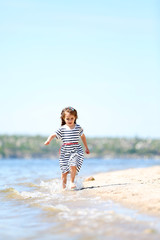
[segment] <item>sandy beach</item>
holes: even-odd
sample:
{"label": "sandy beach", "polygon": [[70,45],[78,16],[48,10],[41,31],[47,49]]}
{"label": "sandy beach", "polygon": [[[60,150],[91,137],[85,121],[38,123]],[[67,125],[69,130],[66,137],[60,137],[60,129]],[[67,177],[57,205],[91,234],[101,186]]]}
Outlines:
{"label": "sandy beach", "polygon": [[157,216],[160,216],[160,166],[153,166],[155,167],[132,169],[123,170],[114,172],[100,173],[93,176],[95,180],[93,181],[86,181],[85,179],[84,186],[85,190],[91,194],[98,196],[105,200],[112,200],[125,206],[133,209],[137,209],[139,212]]}

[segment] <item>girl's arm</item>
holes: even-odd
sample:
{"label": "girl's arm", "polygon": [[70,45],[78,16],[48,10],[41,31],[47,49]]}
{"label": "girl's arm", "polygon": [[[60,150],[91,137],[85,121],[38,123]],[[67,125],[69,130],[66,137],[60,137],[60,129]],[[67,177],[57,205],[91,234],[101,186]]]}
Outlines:
{"label": "girl's arm", "polygon": [[51,134],[53,135],[50,135],[46,141],[45,140],[44,145],[46,145],[50,144],[50,143],[56,136],[56,134]]}
{"label": "girl's arm", "polygon": [[87,141],[85,136],[84,133],[81,137],[83,143],[85,147],[85,151],[88,155],[90,152],[87,145]]}

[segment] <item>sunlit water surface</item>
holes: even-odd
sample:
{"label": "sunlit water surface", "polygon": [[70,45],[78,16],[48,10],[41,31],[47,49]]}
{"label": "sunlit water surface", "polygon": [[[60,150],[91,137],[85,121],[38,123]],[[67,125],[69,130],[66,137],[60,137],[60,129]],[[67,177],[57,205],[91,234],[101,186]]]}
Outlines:
{"label": "sunlit water surface", "polygon": [[160,165],[160,160],[143,160],[139,159],[135,160],[127,159],[128,160],[118,159],[111,160],[93,159],[85,160],[81,170],[79,174],[76,178],[77,190],[71,191],[67,185],[67,191],[62,191],[61,184],[58,160],[36,160],[6,159],[0,161],[0,198],[1,202],[0,207],[0,239],[27,240],[73,239],[77,240],[81,239],[86,240],[90,239],[127,240],[137,239],[140,240],[160,240],[160,219],[155,217],[151,217],[123,207],[111,201],[105,202],[98,197],[96,198],[90,195],[89,191],[83,190],[83,181],[86,176],[90,176],[98,172],[140,167],[146,167],[156,165]]}

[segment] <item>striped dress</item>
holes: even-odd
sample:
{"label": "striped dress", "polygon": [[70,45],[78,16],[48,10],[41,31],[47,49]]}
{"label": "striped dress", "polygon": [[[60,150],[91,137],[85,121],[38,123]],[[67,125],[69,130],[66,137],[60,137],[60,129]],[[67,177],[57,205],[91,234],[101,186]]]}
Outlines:
{"label": "striped dress", "polygon": [[63,174],[64,173],[70,172],[70,166],[76,166],[77,170],[78,173],[82,165],[84,158],[84,153],[82,147],[79,143],[80,137],[81,136],[83,135],[83,130],[80,125],[76,124],[75,123],[75,128],[71,129],[66,125],[61,126],[56,132],[55,130],[56,138],[61,140],[63,143],[63,144],[60,150],[60,159],[59,157],[60,168]]}

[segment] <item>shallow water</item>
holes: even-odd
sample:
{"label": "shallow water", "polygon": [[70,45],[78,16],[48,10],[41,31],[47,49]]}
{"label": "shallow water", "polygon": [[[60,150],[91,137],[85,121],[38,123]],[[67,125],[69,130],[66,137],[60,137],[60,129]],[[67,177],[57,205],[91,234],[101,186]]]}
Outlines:
{"label": "shallow water", "polygon": [[[160,240],[160,219],[141,214],[135,211],[123,207],[110,201],[106,202],[92,196],[88,190],[83,191],[83,181],[86,174],[89,175],[96,172],[134,167],[133,160],[113,160],[111,161],[98,159],[86,160],[83,166],[85,170],[82,169],[81,173],[76,178],[78,190],[74,191],[68,190],[62,191],[61,186],[59,166],[57,160],[29,160],[1,160],[0,177],[0,239],[30,240],[71,239],[80,240],[96,239],[129,240],[135,239],[150,240]],[[136,161],[136,167],[142,167],[160,164],[160,160],[139,160],[139,166]]]}

